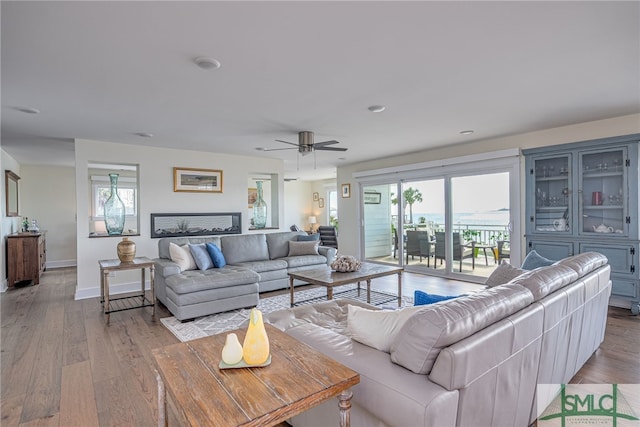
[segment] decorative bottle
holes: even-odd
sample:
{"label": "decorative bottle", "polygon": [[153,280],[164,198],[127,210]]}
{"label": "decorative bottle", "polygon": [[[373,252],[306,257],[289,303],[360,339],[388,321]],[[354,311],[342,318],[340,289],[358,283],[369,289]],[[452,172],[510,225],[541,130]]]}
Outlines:
{"label": "decorative bottle", "polygon": [[112,173],[109,174],[111,190],[111,194],[105,203],[104,208],[105,224],[108,235],[121,235],[124,228],[125,216],[125,207],[117,192],[117,186],[118,174]]}
{"label": "decorative bottle", "polygon": [[128,238],[124,237],[121,242],[118,243],[117,248],[117,255],[121,262],[126,263],[130,263],[134,260],[136,252],[136,247],[135,243]]}
{"label": "decorative bottle", "polygon": [[263,181],[256,181],[257,189],[257,198],[253,205],[253,213],[254,227],[257,229],[262,229],[266,227],[267,217],[267,205],[263,197]]}

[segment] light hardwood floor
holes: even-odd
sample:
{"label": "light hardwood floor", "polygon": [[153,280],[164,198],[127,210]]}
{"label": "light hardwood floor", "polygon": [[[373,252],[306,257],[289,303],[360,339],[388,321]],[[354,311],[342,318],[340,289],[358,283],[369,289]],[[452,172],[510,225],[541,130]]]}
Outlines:
{"label": "light hardwood floor", "polygon": [[[178,341],[159,321],[152,321],[150,308],[112,313],[110,326],[106,324],[97,298],[74,301],[75,283],[75,268],[50,270],[44,273],[40,285],[11,290],[0,295],[1,327],[0,425],[6,427],[83,426],[156,426],[156,384],[151,356],[152,349]],[[631,316],[629,310],[611,308],[605,342],[573,380],[584,383],[640,383],[640,318]],[[416,288],[442,294],[457,294],[477,289],[477,285],[406,273],[403,277],[403,293],[410,296]],[[395,277],[375,279],[373,287],[396,291]],[[157,310],[158,318],[171,315],[161,305]],[[170,410],[170,423],[175,420]]]}

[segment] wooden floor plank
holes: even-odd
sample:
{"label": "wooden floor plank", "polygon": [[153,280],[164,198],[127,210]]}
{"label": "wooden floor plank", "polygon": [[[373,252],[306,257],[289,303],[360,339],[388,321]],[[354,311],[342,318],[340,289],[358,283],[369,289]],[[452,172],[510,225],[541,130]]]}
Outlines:
{"label": "wooden floor plank", "polygon": [[[121,425],[154,426],[157,415],[157,395],[151,350],[175,343],[176,339],[158,320],[171,314],[159,305],[155,321],[149,308],[111,313],[111,325],[106,324],[98,298],[75,301],[76,271],[73,267],[46,271],[40,285],[10,290],[0,295],[1,329],[0,423],[2,427],[67,426],[100,426]],[[573,382],[592,383],[640,383],[640,317],[630,315],[629,310],[610,307],[605,341],[574,378]],[[417,289],[431,293],[452,295],[479,290],[479,285],[405,273],[403,277],[403,294],[409,296]],[[375,279],[372,283],[373,288],[395,292],[397,287],[396,277]],[[180,423],[174,411],[170,411],[168,420]],[[283,290],[260,295],[265,297],[288,292]],[[49,397],[42,395],[40,390],[48,390]]]}
{"label": "wooden floor plank", "polygon": [[89,360],[62,367],[62,379],[60,409],[60,427],[66,426],[89,427],[99,425],[96,404],[93,381],[91,371],[90,363]]}

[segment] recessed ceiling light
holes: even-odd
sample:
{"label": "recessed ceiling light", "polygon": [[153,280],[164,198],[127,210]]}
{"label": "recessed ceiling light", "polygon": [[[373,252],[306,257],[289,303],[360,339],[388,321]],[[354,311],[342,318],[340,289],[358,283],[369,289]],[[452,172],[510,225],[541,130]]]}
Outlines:
{"label": "recessed ceiling light", "polygon": [[201,68],[206,70],[219,69],[221,66],[221,62],[213,58],[202,56],[194,59],[194,62]]}
{"label": "recessed ceiling light", "polygon": [[383,112],[386,108],[385,106],[381,105],[372,105],[368,107],[368,110],[372,112],[377,113]]}
{"label": "recessed ceiling light", "polygon": [[40,112],[40,110],[36,108],[28,107],[15,107],[16,110],[24,113],[33,114],[39,114]]}
{"label": "recessed ceiling light", "polygon": [[151,138],[155,135],[153,133],[145,132],[138,132],[134,135],[144,138]]}
{"label": "recessed ceiling light", "polygon": [[460,132],[461,135],[470,135],[474,133],[474,130],[465,130]]}

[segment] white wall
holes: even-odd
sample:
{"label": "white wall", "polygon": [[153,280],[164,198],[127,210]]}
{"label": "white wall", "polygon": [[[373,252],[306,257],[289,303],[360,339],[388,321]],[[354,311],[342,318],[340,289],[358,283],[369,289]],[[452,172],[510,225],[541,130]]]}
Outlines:
{"label": "white wall", "polygon": [[[360,228],[357,222],[359,205],[358,187],[352,174],[356,172],[367,171],[431,161],[443,160],[446,165],[446,160],[467,155],[484,153],[511,148],[518,148],[522,149],[581,141],[629,134],[640,133],[640,113],[621,117],[584,123],[495,139],[481,140],[464,144],[453,145],[395,157],[389,157],[372,161],[338,167],[337,174],[338,189],[344,183],[351,183],[351,198],[338,198],[340,224],[339,245],[342,253],[360,255]],[[520,204],[524,207],[524,197],[521,193]],[[521,190],[524,191],[524,179],[521,183]]]}
{"label": "white wall", "polygon": [[[249,225],[247,210],[247,182],[250,173],[264,172],[279,175],[279,193],[284,194],[284,169],[282,160],[150,147],[84,140],[76,140],[75,152],[76,160],[76,172],[75,176],[78,219],[77,224],[77,280],[76,299],[99,296],[99,273],[98,260],[117,258],[116,245],[121,239],[117,237],[89,238],[89,217],[82,212],[89,212],[88,163],[93,161],[134,164],[139,164],[140,188],[139,199],[140,235],[131,238],[137,245],[137,256],[157,257],[157,239],[150,239],[150,213],[221,212],[242,212],[242,231],[247,234]],[[223,192],[210,194],[173,192],[173,167],[223,169]],[[116,292],[131,290],[138,286],[139,272],[121,272],[110,280]],[[288,231],[289,223],[284,215],[284,200],[279,200],[278,215],[286,221],[280,221],[280,228]]]}
{"label": "white wall", "polygon": [[[2,219],[0,223],[0,235],[2,239],[0,246],[0,262],[1,266],[0,271],[1,275],[0,288],[1,293],[7,290],[7,280],[6,257],[5,253],[6,245],[6,236],[15,232],[20,231],[20,217],[6,217],[6,210],[5,179],[5,171],[10,170],[22,177],[20,166],[14,158],[9,155],[3,150],[0,149],[0,166],[2,170],[2,185],[0,185]],[[23,195],[22,180],[18,180],[19,202],[19,212],[22,212]]]}
{"label": "white wall", "polygon": [[21,170],[20,191],[22,196],[21,201],[21,215],[30,219],[37,219],[40,230],[46,230],[47,268],[70,266],[76,265],[76,213],[75,190],[75,171],[72,167],[22,165]]}

